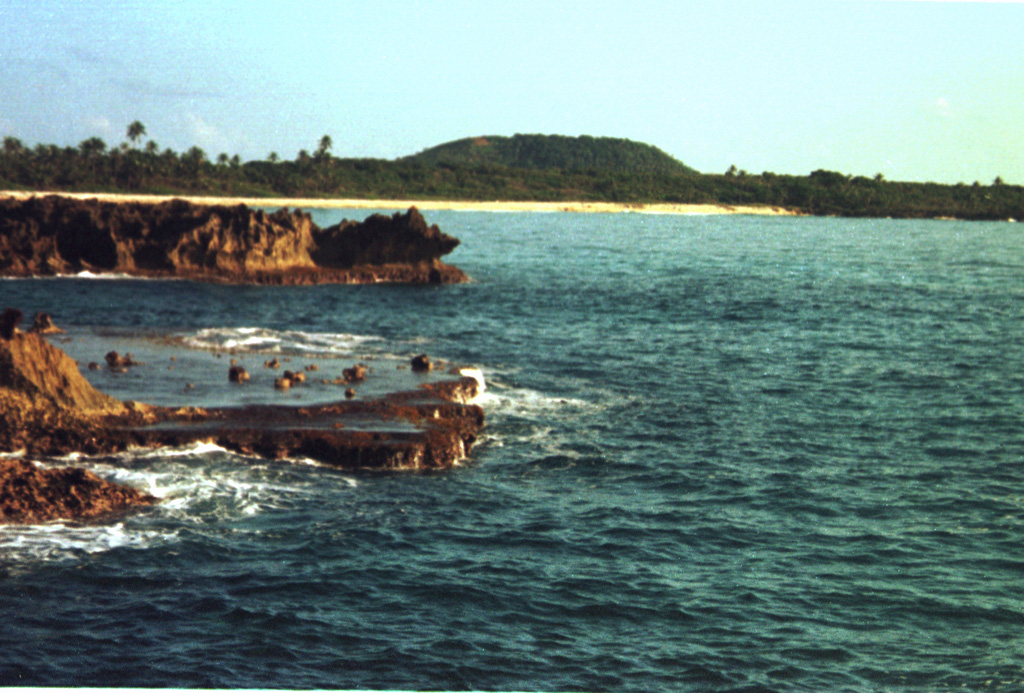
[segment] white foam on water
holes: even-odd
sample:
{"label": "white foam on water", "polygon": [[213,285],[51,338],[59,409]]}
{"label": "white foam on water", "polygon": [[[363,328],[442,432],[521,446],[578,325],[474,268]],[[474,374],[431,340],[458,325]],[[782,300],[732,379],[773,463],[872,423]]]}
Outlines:
{"label": "white foam on water", "polygon": [[9,562],[14,564],[36,561],[55,561],[78,558],[84,555],[99,553],[125,547],[139,548],[161,541],[174,541],[177,532],[127,527],[125,521],[109,525],[79,525],[62,522],[52,522],[37,525],[0,525],[0,554],[5,564]]}
{"label": "white foam on water", "polygon": [[[509,386],[499,381],[491,380],[488,389],[474,401],[485,409],[489,423],[481,433],[477,446],[481,448],[500,448],[521,450],[522,454],[534,457],[554,455],[576,458],[582,456],[569,444],[573,438],[571,420],[578,419],[582,422],[609,408],[608,394],[600,392],[593,393],[601,399],[597,401],[571,397],[561,397],[529,388]],[[552,426],[553,421],[567,423],[564,427]]]}
{"label": "white foam on water", "polygon": [[[242,456],[210,443],[195,443],[180,447],[132,450],[113,456],[91,457],[75,454],[36,463],[43,467],[80,466],[109,481],[127,485],[159,498],[157,503],[130,513],[112,524],[100,520],[87,522],[56,521],[34,525],[0,525],[0,567],[25,566],[32,562],[66,560],[124,547],[144,549],[160,543],[177,541],[181,530],[186,527],[215,526],[302,504],[319,490],[316,480],[296,475],[289,464]],[[355,488],[358,482],[346,477],[343,487]]]}
{"label": "white foam on water", "polygon": [[470,401],[473,403],[478,403],[486,393],[486,382],[482,370],[478,368],[463,368],[458,372],[463,376],[470,377],[476,380],[478,384],[478,394]]}
{"label": "white foam on water", "polygon": [[168,447],[149,450],[151,449],[145,449],[146,454],[159,457],[173,457],[205,455],[213,453],[218,453],[230,454],[227,449],[210,442],[201,441],[178,447]]}
{"label": "white foam on water", "polygon": [[24,280],[43,281],[57,281],[65,279],[83,279],[106,280],[151,280],[147,277],[138,277],[122,273],[96,273],[88,271],[71,274],[61,274],[42,276],[14,277],[2,277],[0,279],[16,281]]}
{"label": "white foam on water", "polygon": [[491,413],[499,415],[509,415],[529,418],[549,416],[558,413],[564,413],[568,410],[585,411],[598,411],[604,407],[597,403],[574,398],[552,396],[532,389],[501,386],[492,382],[492,387],[488,389],[477,398],[477,402]]}
{"label": "white foam on water", "polygon": [[[191,524],[230,519],[239,515],[252,515],[284,507],[288,499],[311,494],[310,490],[289,483],[262,461],[249,460],[211,445],[208,452],[200,455],[195,448],[177,453],[157,452],[132,464],[103,466],[102,475],[114,481],[132,486],[162,499],[152,509],[153,517]],[[100,467],[92,467],[98,473],[102,472]]]}
{"label": "white foam on water", "polygon": [[[311,458],[302,457],[298,458],[288,458],[288,461],[294,464],[302,465],[327,469],[337,469],[337,468],[327,464]],[[355,488],[359,486],[357,479],[345,476],[340,478],[350,487]]]}
{"label": "white foam on water", "polygon": [[349,355],[367,342],[380,341],[381,337],[340,333],[314,333],[292,330],[277,330],[255,327],[237,327],[233,328],[212,328],[202,329],[193,334],[184,336],[183,343],[192,348],[212,350],[227,350],[258,353],[282,353],[287,352],[310,353],[321,353],[331,355]]}
{"label": "white foam on water", "polygon": [[141,276],[137,276],[125,273],[112,272],[108,273],[96,273],[86,270],[73,274],[68,274],[56,275],[52,278],[58,279],[63,278],[70,278],[100,280],[129,280],[158,281],[177,280],[180,278],[174,277],[170,277],[154,278]]}

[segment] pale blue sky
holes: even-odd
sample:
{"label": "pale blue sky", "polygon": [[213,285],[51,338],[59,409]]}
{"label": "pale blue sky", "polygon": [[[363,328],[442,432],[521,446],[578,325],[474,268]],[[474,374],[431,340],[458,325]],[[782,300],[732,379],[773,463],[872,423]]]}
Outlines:
{"label": "pale blue sky", "polygon": [[222,152],[254,160],[274,151],[290,160],[301,147],[312,151],[323,134],[332,136],[335,155],[395,158],[463,136],[532,133],[623,137],[652,144],[703,172],[722,172],[732,164],[749,171],[805,174],[818,168],[898,180],[989,182],[996,176],[1024,185],[1024,5],[1015,3],[845,0],[763,1],[473,2],[291,2],[0,0],[0,136],[14,135],[27,144],[75,145],[94,134],[117,145],[131,120],[142,120],[152,140],[181,152],[196,143],[212,157]]}

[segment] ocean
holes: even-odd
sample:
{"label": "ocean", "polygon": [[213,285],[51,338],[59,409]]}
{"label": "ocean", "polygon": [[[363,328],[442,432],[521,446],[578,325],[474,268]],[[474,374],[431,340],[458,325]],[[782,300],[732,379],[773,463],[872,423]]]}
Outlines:
{"label": "ocean", "polygon": [[[268,355],[347,366],[359,360],[383,369],[419,353],[481,369],[488,426],[468,461],[447,473],[358,475],[295,460],[271,461],[238,455],[211,445],[42,461],[79,465],[164,498],[153,508],[103,522],[0,527],[0,685],[325,689],[704,691],[1024,690],[1024,227],[1018,224],[816,218],[436,211],[425,216],[463,243],[448,259],[475,279],[465,285],[256,287],[86,277],[0,281],[0,304],[50,314],[68,333],[53,340],[81,360],[101,360],[107,344],[151,359],[125,376],[82,369],[99,387],[121,398],[158,402],[218,402],[238,391],[184,384],[229,349],[258,364]],[[316,210],[321,226],[369,211]],[[163,364],[168,336],[181,354],[174,371]]]}

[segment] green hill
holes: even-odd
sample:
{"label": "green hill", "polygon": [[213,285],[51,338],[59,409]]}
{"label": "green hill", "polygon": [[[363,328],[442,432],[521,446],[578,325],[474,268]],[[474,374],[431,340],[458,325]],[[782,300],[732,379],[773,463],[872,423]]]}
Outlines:
{"label": "green hill", "polygon": [[650,145],[617,138],[583,136],[571,137],[556,135],[529,135],[517,134],[511,137],[487,136],[462,139],[435,146],[399,161],[432,166],[465,167],[470,166],[496,166],[520,169],[578,171],[595,170],[683,174],[697,172],[662,151]]}

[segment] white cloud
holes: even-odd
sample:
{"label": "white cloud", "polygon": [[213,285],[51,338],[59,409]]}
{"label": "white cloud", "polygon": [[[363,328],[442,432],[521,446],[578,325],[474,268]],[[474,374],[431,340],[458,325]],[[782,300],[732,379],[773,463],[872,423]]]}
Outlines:
{"label": "white cloud", "polygon": [[936,115],[943,118],[948,118],[951,114],[951,109],[949,101],[944,97],[938,97],[933,104],[933,110]]}
{"label": "white cloud", "polygon": [[109,136],[115,134],[115,130],[113,124],[107,117],[99,115],[94,115],[86,118],[86,124],[89,130],[100,136],[104,135]]}
{"label": "white cloud", "polygon": [[216,142],[221,138],[221,134],[218,128],[208,123],[198,116],[193,113],[187,113],[186,118],[193,136],[203,144],[208,146]]}

